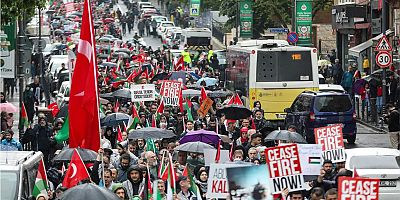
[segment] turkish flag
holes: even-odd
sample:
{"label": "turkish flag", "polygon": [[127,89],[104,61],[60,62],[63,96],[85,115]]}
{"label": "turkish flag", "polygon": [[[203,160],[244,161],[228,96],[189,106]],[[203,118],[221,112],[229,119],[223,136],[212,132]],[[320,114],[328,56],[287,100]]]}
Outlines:
{"label": "turkish flag", "polygon": [[184,70],[184,60],[182,55],[178,60],[174,67],[175,72],[176,71],[179,71]]}
{"label": "turkish flag", "polygon": [[73,154],[71,158],[70,164],[65,175],[64,179],[62,183],[63,187],[71,188],[72,187],[76,186],[77,184],[83,180],[90,178],[89,174],[86,168],[84,163],[81,158],[77,150],[75,149]]}
{"label": "turkish flag", "polygon": [[207,98],[207,94],[204,87],[201,88],[200,104],[202,104],[203,101]]}
{"label": "turkish flag", "polygon": [[85,0],[81,26],[80,39],[78,46],[75,70],[72,78],[69,105],[69,134],[69,147],[74,148],[79,147],[89,149],[96,151],[100,148],[100,140],[99,105],[97,85],[97,68],[94,33],[91,7],[90,0]]}

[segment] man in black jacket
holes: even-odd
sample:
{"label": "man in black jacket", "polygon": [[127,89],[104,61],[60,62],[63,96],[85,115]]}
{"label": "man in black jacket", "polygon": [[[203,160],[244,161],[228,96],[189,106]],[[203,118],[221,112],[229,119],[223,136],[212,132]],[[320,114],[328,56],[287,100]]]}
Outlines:
{"label": "man in black jacket", "polygon": [[22,139],[22,143],[26,143],[30,142],[31,143],[31,147],[33,151],[39,151],[43,152],[45,165],[48,166],[48,158],[50,151],[50,147],[56,143],[53,137],[51,128],[47,126],[47,120],[45,116],[39,116],[38,123],[33,128],[29,127],[26,131]]}

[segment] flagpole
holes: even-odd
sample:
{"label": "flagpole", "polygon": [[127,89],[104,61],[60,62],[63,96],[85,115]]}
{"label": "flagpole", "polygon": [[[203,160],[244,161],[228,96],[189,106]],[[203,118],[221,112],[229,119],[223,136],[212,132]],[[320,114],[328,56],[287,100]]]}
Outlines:
{"label": "flagpole", "polygon": [[92,11],[91,4],[90,0],[87,0],[87,5],[90,22],[89,20],[89,24],[91,41],[94,43],[90,46],[92,47],[92,52],[91,57],[92,55],[92,60],[94,68],[93,73],[94,78],[94,82],[96,98],[96,107],[98,122],[99,133],[98,133],[100,145],[101,147],[101,132],[99,110],[99,99],[98,95],[97,72],[97,64],[96,55],[95,42],[92,24],[93,22],[92,15]]}

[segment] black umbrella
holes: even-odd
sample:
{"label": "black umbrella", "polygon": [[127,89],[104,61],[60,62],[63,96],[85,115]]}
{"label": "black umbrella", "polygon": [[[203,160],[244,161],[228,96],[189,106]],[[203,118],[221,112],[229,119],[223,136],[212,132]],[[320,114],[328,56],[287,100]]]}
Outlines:
{"label": "black umbrella", "polygon": [[[109,54],[98,54],[97,57],[101,59],[107,59],[109,56]],[[105,66],[104,64],[103,66]]]}
{"label": "black umbrella", "polygon": [[237,120],[246,118],[252,115],[252,111],[247,108],[241,105],[228,105],[223,108],[219,110],[217,110],[217,116],[219,116],[220,117],[223,113],[224,115],[225,113],[226,119],[230,119]]}
{"label": "black umbrella", "polygon": [[158,128],[150,127],[146,127],[148,128],[145,128],[129,131],[128,139],[154,139],[171,138],[176,136],[174,135],[172,131]]}
{"label": "black umbrella", "polygon": [[302,143],[307,144],[307,142],[302,135],[299,134],[299,133],[287,131],[288,130],[275,130],[268,134],[264,141],[268,141],[279,140],[286,141],[296,143]]}
{"label": "black umbrella", "polygon": [[114,101],[115,99],[115,97],[111,95],[113,94],[111,93],[103,93],[99,95],[100,97],[110,101]]}
{"label": "black umbrella", "polygon": [[207,96],[214,98],[218,98],[225,97],[231,95],[232,95],[234,94],[230,91],[218,90],[214,90],[216,91],[211,91],[207,92]]}
{"label": "black umbrella", "polygon": [[130,90],[126,88],[122,88],[122,89],[117,90],[113,92],[112,91],[112,96],[118,98],[132,99],[131,98],[131,92]]}
{"label": "black umbrella", "polygon": [[101,125],[104,126],[115,126],[120,124],[124,122],[127,124],[129,120],[129,115],[122,113],[113,113],[107,116],[101,121]]}
{"label": "black umbrella", "polygon": [[79,199],[92,200],[118,200],[120,199],[116,194],[104,187],[100,187],[92,183],[87,183],[79,185],[78,185],[69,189],[65,192],[64,192],[60,198],[62,200],[75,200]]}
{"label": "black umbrella", "polygon": [[152,83],[152,82],[160,80],[165,80],[169,78],[170,76],[168,73],[164,72],[162,73],[156,74],[151,80],[150,82]]}
{"label": "black umbrella", "polygon": [[97,157],[97,153],[94,151],[89,149],[77,148],[70,148],[64,147],[66,148],[62,149],[60,153],[53,158],[53,161],[62,162],[69,162],[75,150],[76,149],[77,149],[80,156],[84,162],[93,162],[95,161]]}

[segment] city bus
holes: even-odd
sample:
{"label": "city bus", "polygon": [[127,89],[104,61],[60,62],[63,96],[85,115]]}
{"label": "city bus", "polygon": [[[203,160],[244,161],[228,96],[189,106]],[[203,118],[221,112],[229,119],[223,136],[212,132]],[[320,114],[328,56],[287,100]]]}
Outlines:
{"label": "city bus", "polygon": [[227,67],[225,71],[226,78],[225,83],[226,88],[233,90],[240,90],[245,98],[246,104],[253,108],[253,102],[260,101],[266,119],[272,122],[276,127],[283,127],[285,116],[284,108],[290,107],[295,98],[302,92],[306,90],[313,91],[318,91],[319,86],[317,56],[317,51],[315,48],[291,46],[285,40],[246,40],[238,42],[236,45],[232,45],[227,48]]}

